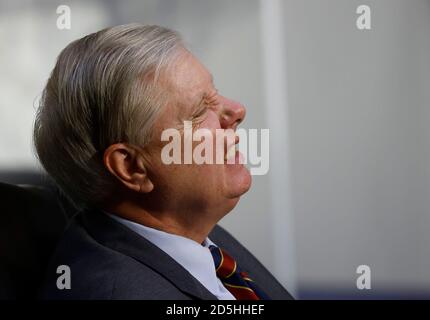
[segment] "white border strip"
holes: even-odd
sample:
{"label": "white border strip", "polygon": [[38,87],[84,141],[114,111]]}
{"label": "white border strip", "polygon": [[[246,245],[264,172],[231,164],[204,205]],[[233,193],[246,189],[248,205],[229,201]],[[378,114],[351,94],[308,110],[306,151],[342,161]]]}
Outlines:
{"label": "white border strip", "polygon": [[271,186],[271,221],[273,229],[272,239],[274,251],[275,262],[273,271],[276,276],[292,295],[296,295],[297,280],[296,275],[296,262],[293,217],[291,198],[291,178],[289,149],[290,145],[289,128],[289,111],[287,89],[285,37],[282,15],[282,0],[260,0],[260,5],[263,59],[263,68],[265,103],[268,124],[270,131],[271,157],[269,174]]}

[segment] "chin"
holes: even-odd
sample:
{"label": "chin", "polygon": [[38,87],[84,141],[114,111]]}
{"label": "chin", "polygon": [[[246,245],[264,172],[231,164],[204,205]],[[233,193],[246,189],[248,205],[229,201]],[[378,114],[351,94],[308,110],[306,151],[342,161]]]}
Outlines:
{"label": "chin", "polygon": [[226,184],[226,185],[228,192],[228,197],[232,199],[237,199],[237,200],[250,189],[252,182],[252,178],[248,170],[244,168],[243,167],[243,171],[239,174],[234,177],[226,177],[229,178]]}

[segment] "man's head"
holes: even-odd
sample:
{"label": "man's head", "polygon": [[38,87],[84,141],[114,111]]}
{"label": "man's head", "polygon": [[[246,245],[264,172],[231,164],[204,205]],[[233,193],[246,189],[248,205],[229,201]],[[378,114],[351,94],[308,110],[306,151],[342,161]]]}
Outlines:
{"label": "man's head", "polygon": [[248,171],[241,164],[164,164],[160,153],[166,144],[160,138],[165,129],[176,128],[183,133],[183,121],[191,121],[194,128],[205,128],[212,132],[218,129],[235,129],[245,116],[245,110],[243,106],[218,94],[209,72],[184,46],[178,34],[168,29],[157,26],[125,25],[102,30],[71,43],[61,53],[44,90],[34,129],[34,139],[37,153],[42,164],[64,192],[79,206],[95,205],[104,208],[127,202],[151,212],[162,214],[175,211],[185,214],[183,219],[196,219],[191,213],[212,214],[218,218],[232,209],[241,195],[249,189],[251,181]]}

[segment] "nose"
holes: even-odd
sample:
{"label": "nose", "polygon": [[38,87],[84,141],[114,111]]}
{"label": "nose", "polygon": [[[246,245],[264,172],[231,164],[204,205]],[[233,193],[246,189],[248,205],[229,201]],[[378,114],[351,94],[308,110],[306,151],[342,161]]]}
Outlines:
{"label": "nose", "polygon": [[245,107],[240,103],[227,98],[222,96],[222,108],[220,116],[220,124],[223,129],[231,129],[235,130],[245,117],[246,113]]}

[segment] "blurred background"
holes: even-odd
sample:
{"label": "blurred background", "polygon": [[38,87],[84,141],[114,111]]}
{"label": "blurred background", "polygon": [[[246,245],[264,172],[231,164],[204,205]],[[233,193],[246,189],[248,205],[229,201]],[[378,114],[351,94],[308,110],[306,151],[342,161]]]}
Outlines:
{"label": "blurred background", "polygon": [[[163,25],[178,30],[194,52],[212,72],[220,92],[245,104],[249,111],[243,128],[270,128],[270,171],[266,176],[253,176],[253,186],[236,208],[221,223],[260,259],[296,298],[351,298],[355,299],[400,298],[430,298],[430,45],[430,0],[154,0],[0,1],[0,181],[14,183],[38,183],[41,170],[33,154],[31,132],[38,99],[59,52],[71,41],[105,27],[134,22]],[[371,8],[371,30],[359,30],[356,25],[357,7],[364,4]],[[357,290],[358,265],[368,265],[371,270],[371,290]],[[62,4],[71,8],[71,29],[57,29],[57,8]]]}

